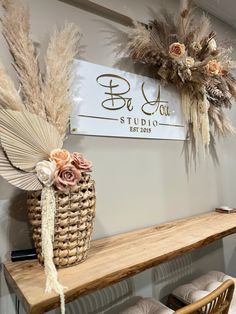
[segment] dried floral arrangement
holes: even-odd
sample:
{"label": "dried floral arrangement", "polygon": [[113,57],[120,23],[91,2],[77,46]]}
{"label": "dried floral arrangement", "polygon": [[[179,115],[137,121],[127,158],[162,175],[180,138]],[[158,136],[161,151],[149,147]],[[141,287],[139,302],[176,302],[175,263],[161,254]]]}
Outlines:
{"label": "dried floral arrangement", "polygon": [[156,13],[155,19],[146,24],[135,22],[133,27],[128,29],[124,34],[126,39],[120,45],[119,49],[125,57],[131,58],[134,62],[148,65],[154,77],[159,80],[161,84],[174,84],[179,90],[181,95],[182,109],[185,120],[188,126],[187,136],[191,145],[191,154],[195,158],[200,148],[204,146],[204,150],[208,151],[210,146],[214,145],[215,141],[215,135],[222,136],[226,136],[234,133],[234,129],[222,110],[225,108],[231,108],[232,100],[236,98],[236,81],[230,71],[236,67],[236,62],[233,62],[230,57],[231,50],[218,46],[216,40],[216,33],[210,30],[210,22],[208,17],[204,15],[200,19],[196,16],[190,0],[183,0],[180,4],[180,9],[176,17],[163,10]]}
{"label": "dried floral arrangement", "polygon": [[78,52],[78,45],[80,34],[78,27],[72,24],[67,24],[60,32],[56,29],[49,43],[45,60],[46,68],[43,76],[40,69],[35,47],[30,36],[30,30],[29,13],[26,7],[20,4],[18,0],[1,0],[4,11],[2,19],[2,33],[8,45],[9,50],[13,58],[13,65],[18,77],[20,85],[20,92],[18,92],[3,66],[0,67],[0,175],[13,185],[24,190],[42,190],[41,198],[42,218],[42,254],[44,258],[44,265],[46,276],[46,291],[53,290],[61,295],[62,313],[65,313],[63,288],[57,280],[57,272],[53,260],[53,247],[55,205],[54,189],[65,191],[78,183],[83,173],[91,170],[91,162],[85,160],[82,154],[76,152],[71,154],[67,150],[61,149],[65,138],[72,103],[70,95],[71,79],[71,66],[74,58]]}

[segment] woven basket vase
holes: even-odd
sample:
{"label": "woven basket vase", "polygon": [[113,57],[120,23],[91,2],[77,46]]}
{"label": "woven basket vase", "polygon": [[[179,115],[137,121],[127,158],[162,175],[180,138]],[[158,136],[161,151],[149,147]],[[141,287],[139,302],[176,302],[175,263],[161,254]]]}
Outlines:
{"label": "woven basket vase", "polygon": [[[68,190],[68,192],[64,192],[54,189],[56,202],[55,227],[54,244],[53,242],[54,252],[54,264],[58,267],[66,267],[74,265],[86,259],[88,250],[90,246],[90,242],[93,228],[93,222],[95,215],[95,203],[96,203],[94,182],[88,174],[83,173],[81,179],[77,185]],[[28,206],[28,215],[33,231],[33,238],[39,262],[43,265],[43,260],[41,246],[41,209],[40,205],[41,195],[41,191],[28,192],[28,198],[27,202]]]}

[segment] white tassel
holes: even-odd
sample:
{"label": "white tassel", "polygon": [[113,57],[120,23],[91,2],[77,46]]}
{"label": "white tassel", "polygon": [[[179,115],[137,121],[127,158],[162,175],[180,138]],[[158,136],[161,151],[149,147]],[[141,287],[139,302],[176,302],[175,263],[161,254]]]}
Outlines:
{"label": "white tassel", "polygon": [[192,96],[187,90],[183,90],[181,94],[181,100],[182,110],[186,123],[192,123],[193,127],[193,133],[195,142],[195,146],[197,152],[198,151],[199,141],[199,127],[198,112],[197,110],[198,104],[197,100],[193,97]]}
{"label": "white tassel", "polygon": [[187,91],[183,90],[181,94],[181,100],[182,110],[185,120],[185,121],[189,121],[190,119],[190,114],[191,100],[189,96],[189,93]]}
{"label": "white tassel", "polygon": [[198,103],[197,99],[193,98],[191,105],[190,112],[190,120],[192,123],[193,127],[193,131],[195,142],[196,152],[200,151],[199,150],[199,126],[198,109]]}
{"label": "white tassel", "polygon": [[46,292],[54,291],[60,295],[61,309],[61,314],[65,314],[65,303],[64,290],[63,286],[59,283],[57,271],[53,261],[53,251],[54,231],[55,215],[56,209],[56,205],[54,193],[53,188],[45,186],[42,190],[41,199],[41,207],[42,211],[41,215],[42,219],[42,235],[41,233],[42,239],[42,254],[44,258],[44,269],[46,277]]}
{"label": "white tassel", "polygon": [[200,106],[200,114],[199,112],[200,117],[201,133],[203,145],[204,145],[207,151],[208,151],[209,146],[210,142],[210,132],[209,117],[208,113],[209,107],[209,103],[207,99],[206,95],[204,92],[204,97]]}
{"label": "white tassel", "polygon": [[187,91],[183,90],[181,95],[182,97],[182,109],[185,120],[188,123],[192,123],[193,127],[193,135],[194,135],[196,151],[199,151],[200,144],[203,144],[207,152],[208,152],[210,141],[210,127],[208,111],[209,109],[209,103],[206,96],[206,93],[203,94],[203,99],[201,99],[194,97]]}

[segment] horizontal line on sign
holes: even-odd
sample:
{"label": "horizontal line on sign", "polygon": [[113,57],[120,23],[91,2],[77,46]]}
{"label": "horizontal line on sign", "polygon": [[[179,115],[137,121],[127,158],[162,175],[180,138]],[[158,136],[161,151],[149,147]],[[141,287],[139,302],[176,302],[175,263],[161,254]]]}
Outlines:
{"label": "horizontal line on sign", "polygon": [[184,127],[184,125],[172,124],[159,123],[159,125],[167,126],[178,127]]}
{"label": "horizontal line on sign", "polygon": [[119,119],[104,117],[95,116],[83,115],[77,115],[80,117],[92,118],[99,119],[109,120],[118,121]]}

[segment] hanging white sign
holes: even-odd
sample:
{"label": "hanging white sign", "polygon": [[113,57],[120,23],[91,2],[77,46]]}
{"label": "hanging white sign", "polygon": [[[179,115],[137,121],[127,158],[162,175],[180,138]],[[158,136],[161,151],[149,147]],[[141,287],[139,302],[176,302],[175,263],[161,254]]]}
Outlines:
{"label": "hanging white sign", "polygon": [[124,137],[185,140],[186,136],[186,129],[183,120],[180,103],[180,96],[174,87],[163,87],[159,85],[157,81],[147,77],[130,73],[113,68],[103,66],[79,60],[77,60],[74,65],[75,75],[72,92],[75,106],[71,115],[70,124],[71,135],[73,134]]}

